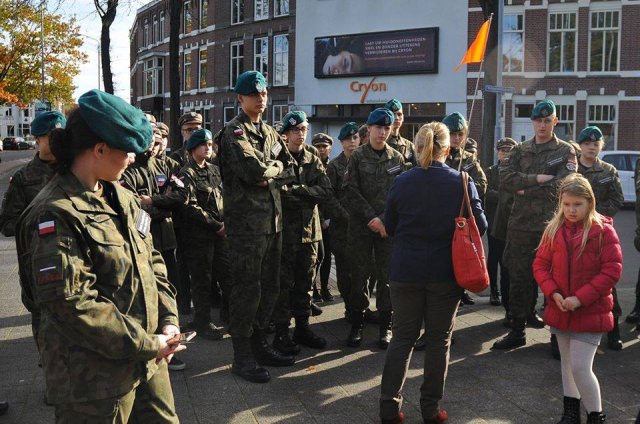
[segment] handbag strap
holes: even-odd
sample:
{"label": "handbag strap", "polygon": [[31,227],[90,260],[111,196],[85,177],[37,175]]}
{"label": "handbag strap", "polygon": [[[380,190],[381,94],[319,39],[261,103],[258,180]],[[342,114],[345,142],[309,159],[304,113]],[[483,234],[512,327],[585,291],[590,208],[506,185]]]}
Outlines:
{"label": "handbag strap", "polygon": [[462,170],[461,177],[463,189],[463,196],[459,214],[460,218],[464,217],[464,210],[466,205],[469,218],[472,216],[472,212],[469,195],[468,190],[468,174]]}

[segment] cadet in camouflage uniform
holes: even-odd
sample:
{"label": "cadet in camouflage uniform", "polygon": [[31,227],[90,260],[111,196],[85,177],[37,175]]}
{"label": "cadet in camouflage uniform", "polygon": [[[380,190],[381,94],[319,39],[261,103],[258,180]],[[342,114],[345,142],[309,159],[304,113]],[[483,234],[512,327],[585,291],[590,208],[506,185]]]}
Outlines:
{"label": "cadet in camouflage uniform", "polygon": [[223,193],[225,209],[225,226],[229,239],[232,269],[232,277],[230,297],[230,321],[229,332],[232,337],[234,356],[232,372],[251,382],[266,382],[271,378],[267,370],[256,366],[254,358],[262,365],[285,366],[291,365],[296,361],[293,356],[283,355],[269,345],[264,332],[270,320],[279,292],[279,280],[282,240],[282,211],[280,188],[293,180],[292,158],[280,136],[273,128],[260,119],[267,105],[268,94],[265,77],[257,71],[247,71],[239,76],[234,89],[243,111],[226,125],[221,138],[220,159],[222,175],[224,180]]}
{"label": "cadet in camouflage uniform", "polygon": [[534,311],[537,295],[537,286],[532,273],[532,264],[537,247],[547,222],[552,218],[558,199],[557,189],[563,178],[577,170],[575,149],[569,144],[557,138],[553,130],[558,121],[554,103],[549,100],[543,100],[535,106],[531,117],[535,133],[534,137],[516,146],[505,160],[505,168],[500,170],[500,188],[514,194],[514,204],[509,220],[505,256],[510,276],[510,291],[509,295],[510,311],[513,318],[512,329],[506,336],[494,343],[493,349],[509,349],[526,345],[525,323],[538,327],[545,325]]}
{"label": "cadet in camouflage uniform", "polygon": [[177,175],[180,170],[180,165],[177,161],[170,157],[166,153],[166,149],[169,144],[169,127],[165,123],[161,122],[157,122],[156,126],[160,131],[162,138],[162,142],[160,146],[160,149],[156,157],[161,160],[165,162],[171,171],[173,175]]}
{"label": "cadet in camouflage uniform", "polygon": [[391,338],[392,310],[389,291],[388,268],[391,251],[391,241],[386,232],[383,220],[386,196],[394,180],[405,168],[404,158],[399,152],[387,145],[386,141],[390,134],[394,118],[393,113],[384,107],[372,111],[367,121],[370,138],[369,144],[356,149],[349,160],[344,178],[344,199],[350,214],[350,251],[353,257],[352,266],[352,284],[349,299],[352,327],[346,343],[354,348],[361,344],[364,321],[364,314],[369,305],[369,292],[367,284],[372,254],[375,258],[377,285],[377,308],[380,313],[379,346],[383,349],[387,348]]}
{"label": "cadet in camouflage uniform", "polygon": [[400,130],[404,121],[403,107],[400,101],[396,99],[392,99],[385,104],[384,107],[390,110],[394,115],[394,120],[391,133],[387,141],[388,145],[398,151],[404,157],[405,161],[413,166],[417,166],[417,159],[415,147],[412,141],[406,139],[400,135]]}
{"label": "cadet in camouflage uniform", "polygon": [[[320,159],[304,148],[308,127],[306,113],[299,111],[292,111],[285,116],[280,132],[286,137],[288,149],[295,161],[292,165],[297,179],[282,187],[283,231],[283,243],[280,278],[280,292],[272,317],[276,330],[273,347],[284,353],[293,355],[299,353],[301,345],[322,350],[326,345],[326,340],[314,334],[309,325],[311,297],[309,296],[314,278],[319,245],[323,241],[318,209],[318,204],[330,198],[332,194],[331,185]],[[289,336],[288,329],[292,315],[295,320],[295,329],[292,340]]]}
{"label": "cadet in camouflage uniform", "polygon": [[152,130],[142,113],[121,99],[93,89],[78,99],[79,108],[70,113],[66,131],[55,129],[50,133],[50,147],[62,167],[24,212],[18,224],[17,244],[21,287],[26,297],[42,311],[42,324],[38,336],[49,401],[55,405],[56,423],[124,423],[129,422],[178,423],[166,362],[176,352],[185,348],[171,340],[180,333],[174,291],[166,276],[166,271],[160,254],[153,248],[149,217],[132,194],[116,183],[127,165],[127,152],[144,152],[151,140]]}
{"label": "cadet in camouflage uniform", "polygon": [[178,163],[181,169],[187,164],[189,157],[186,147],[186,143],[193,132],[202,129],[203,118],[201,114],[194,112],[186,112],[179,118],[178,125],[180,127],[183,140],[182,146],[171,153],[170,157]]}
{"label": "cadet in camouflage uniform", "polygon": [[[596,203],[596,212],[613,218],[624,204],[624,197],[619,176],[615,167],[603,161],[598,157],[604,145],[603,134],[597,126],[588,126],[581,131],[577,140],[581,152],[578,159],[578,172],[584,176],[590,183],[594,192]],[[607,346],[612,350],[621,350],[623,346],[620,336],[618,321],[622,313],[618,300],[616,288],[613,289],[614,305],[613,311],[614,319],[614,329],[608,333],[608,341]]]}

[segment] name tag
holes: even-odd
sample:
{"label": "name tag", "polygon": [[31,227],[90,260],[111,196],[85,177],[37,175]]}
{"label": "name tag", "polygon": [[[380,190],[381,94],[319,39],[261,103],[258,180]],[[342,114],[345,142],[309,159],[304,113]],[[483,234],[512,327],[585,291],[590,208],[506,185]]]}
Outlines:
{"label": "name tag", "polygon": [[281,144],[277,142],[276,145],[275,143],[271,149],[271,152],[274,157],[277,157],[282,150],[282,146]]}
{"label": "name tag", "polygon": [[149,214],[145,210],[140,210],[140,213],[136,222],[136,228],[138,232],[142,238],[146,238],[150,230],[151,218]]}

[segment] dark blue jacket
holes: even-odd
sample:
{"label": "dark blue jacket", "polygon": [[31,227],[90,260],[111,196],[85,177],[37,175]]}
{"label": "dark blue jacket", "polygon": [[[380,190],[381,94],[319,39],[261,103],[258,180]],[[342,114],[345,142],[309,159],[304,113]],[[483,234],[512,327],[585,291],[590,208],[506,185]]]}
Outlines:
{"label": "dark blue jacket", "polygon": [[[439,162],[434,162],[430,168],[415,167],[397,177],[388,195],[385,213],[385,229],[393,238],[393,249],[390,264],[390,281],[409,283],[420,283],[450,281],[455,281],[453,272],[451,251],[454,228],[454,218],[458,216],[462,200],[463,193],[460,173],[446,165]],[[469,192],[473,213],[481,235],[487,230],[487,222],[473,180],[469,178]]]}

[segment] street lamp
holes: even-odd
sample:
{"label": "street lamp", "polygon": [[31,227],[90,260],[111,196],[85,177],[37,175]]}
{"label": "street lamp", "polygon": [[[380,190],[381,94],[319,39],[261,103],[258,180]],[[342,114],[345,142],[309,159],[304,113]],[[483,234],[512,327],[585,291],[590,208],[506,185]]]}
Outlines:
{"label": "street lamp", "polygon": [[102,89],[101,88],[101,41],[93,37],[82,33],[77,34],[81,36],[89,39],[96,42],[97,44],[98,66],[98,90]]}

